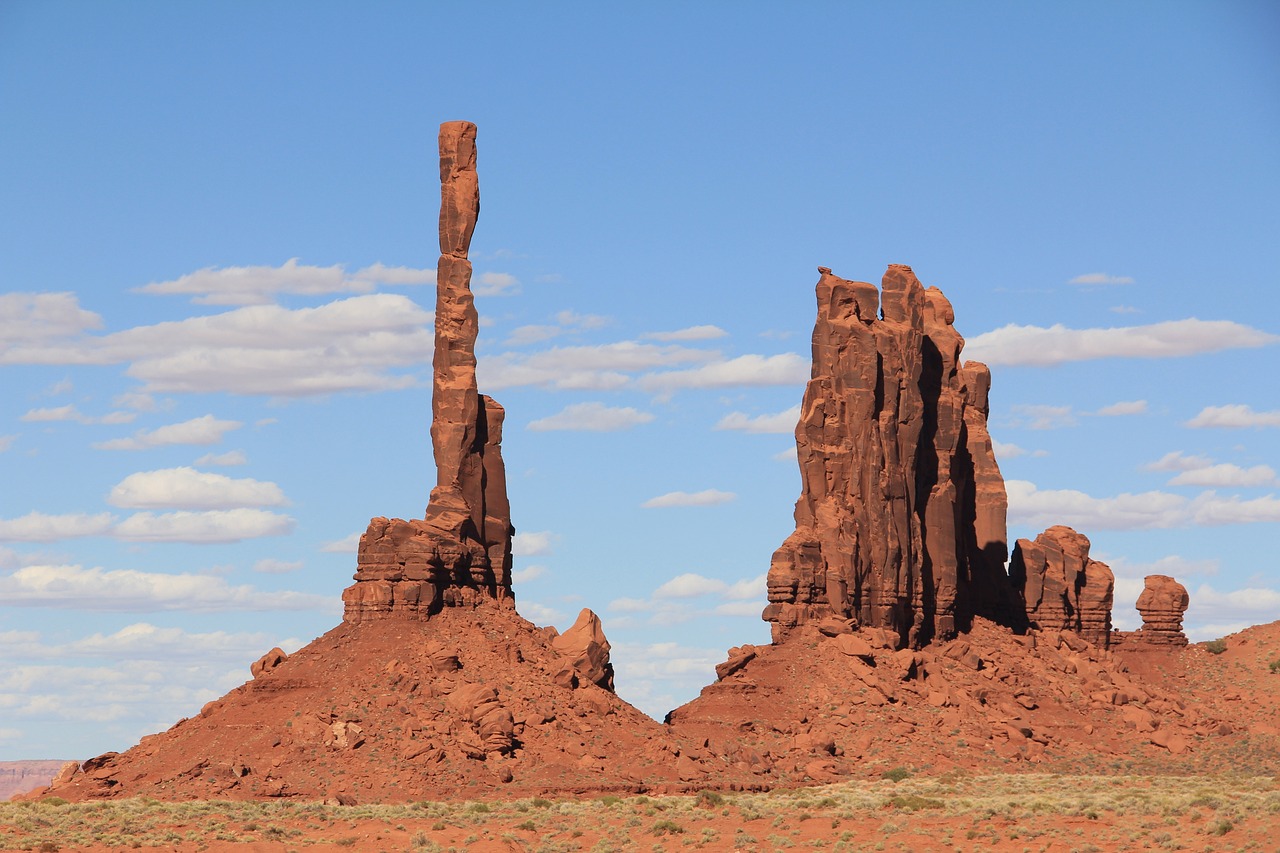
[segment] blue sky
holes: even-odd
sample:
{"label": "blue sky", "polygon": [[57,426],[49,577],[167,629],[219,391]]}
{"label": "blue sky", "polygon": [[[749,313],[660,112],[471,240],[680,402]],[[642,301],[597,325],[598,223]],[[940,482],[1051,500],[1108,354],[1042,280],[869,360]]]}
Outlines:
{"label": "blue sky", "polygon": [[508,409],[504,449],[517,531],[517,607],[534,622],[566,627],[584,605],[603,616],[623,696],[657,717],[696,694],[730,645],[768,641],[760,613],[770,555],[790,531],[799,484],[790,433],[807,372],[817,266],[876,282],[888,263],[907,263],[952,300],[968,356],[993,366],[991,430],[1009,490],[1014,537],[1066,522],[1085,533],[1118,576],[1116,624],[1136,628],[1132,603],[1147,572],[1173,573],[1192,591],[1187,631],[1200,640],[1280,617],[1280,576],[1273,550],[1280,520],[1280,335],[1276,273],[1280,266],[1280,13],[1273,3],[1150,3],[530,4],[128,3],[5,2],[0,13],[0,611],[0,759],[80,757],[129,746],[246,679],[248,663],[277,643],[291,651],[338,623],[340,592],[354,572],[354,538],[374,515],[420,516],[434,479],[428,433],[439,122],[477,122],[482,211],[472,250],[481,316],[480,385]]}

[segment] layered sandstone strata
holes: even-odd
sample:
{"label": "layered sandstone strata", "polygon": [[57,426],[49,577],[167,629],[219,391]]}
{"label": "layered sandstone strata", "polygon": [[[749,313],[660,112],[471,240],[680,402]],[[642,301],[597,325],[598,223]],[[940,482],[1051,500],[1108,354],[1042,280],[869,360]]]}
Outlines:
{"label": "layered sandstone strata", "polygon": [[425,619],[445,606],[474,606],[487,599],[511,602],[511,541],[513,534],[500,444],[504,411],[497,402],[477,392],[475,348],[479,322],[470,287],[472,268],[467,255],[479,212],[475,125],[468,122],[442,123],[439,136],[441,203],[439,223],[440,257],[437,268],[431,438],[438,475],[423,520],[374,518],[360,540],[356,583],[343,592],[345,621],[359,621],[393,615]]}
{"label": "layered sandstone strata", "polygon": [[990,375],[984,364],[960,362],[963,339],[954,328],[954,309],[938,288],[924,288],[909,266],[891,265],[879,290],[870,283],[843,280],[822,267],[817,288],[818,314],[812,338],[813,366],[795,435],[803,489],[795,510],[796,530],[774,554],[768,576],[769,604],[764,613],[779,641],[795,626],[838,619],[891,631],[901,643],[916,646],[966,630],[975,614],[1010,620],[1012,597],[1003,567],[1006,554],[1005,489],[985,426]]}
{"label": "layered sandstone strata", "polygon": [[1186,588],[1172,577],[1161,575],[1152,575],[1145,578],[1143,591],[1135,604],[1144,623],[1139,631],[1128,634],[1126,638],[1157,645],[1185,646],[1188,642],[1182,630],[1183,616],[1189,604],[1189,598]]}
{"label": "layered sandstone strata", "polygon": [[1030,627],[1045,630],[1072,631],[1100,648],[1108,648],[1110,644],[1114,575],[1106,564],[1089,558],[1090,543],[1088,538],[1069,527],[1058,525],[1049,528],[1033,540],[1017,539],[1010,562],[1009,577],[1022,599]]}

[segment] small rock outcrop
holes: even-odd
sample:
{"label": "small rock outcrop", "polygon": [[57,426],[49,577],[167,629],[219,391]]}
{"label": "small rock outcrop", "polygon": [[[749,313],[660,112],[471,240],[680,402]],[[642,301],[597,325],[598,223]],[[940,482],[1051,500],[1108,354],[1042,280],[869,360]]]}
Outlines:
{"label": "small rock outcrop", "polygon": [[391,616],[426,619],[446,606],[476,606],[485,599],[513,603],[510,574],[512,527],[500,444],[504,411],[497,402],[477,392],[475,348],[479,321],[470,287],[472,268],[467,255],[479,212],[479,194],[476,167],[476,126],[468,122],[442,123],[439,136],[441,195],[439,234],[441,254],[437,267],[431,437],[438,476],[423,519],[408,520],[374,517],[360,540],[354,584],[343,591],[344,621],[355,622]]}
{"label": "small rock outcrop", "polygon": [[579,679],[592,683],[612,692],[614,688],[614,669],[610,661],[610,644],[605,636],[601,621],[591,609],[583,608],[573,626],[552,640],[552,647],[566,658]]}
{"label": "small rock outcrop", "polygon": [[1072,631],[1099,648],[1108,648],[1110,643],[1114,577],[1108,565],[1089,558],[1090,543],[1088,538],[1069,527],[1058,525],[1049,528],[1032,540],[1018,539],[1010,561],[1009,578],[1022,599],[1030,627],[1048,631]]}
{"label": "small rock outcrop", "polygon": [[774,554],[768,574],[769,604],[764,613],[778,642],[795,626],[849,619],[863,627],[886,628],[912,648],[965,631],[976,614],[1006,621],[1017,616],[1003,563],[1007,553],[1005,489],[986,429],[989,371],[980,363],[959,361],[964,340],[955,329],[953,307],[938,288],[925,288],[907,265],[890,265],[879,290],[870,283],[843,280],[822,267],[817,288],[818,314],[812,338],[813,366],[795,435],[803,488],[795,509],[796,530]]}
{"label": "small rock outcrop", "polygon": [[1129,633],[1126,638],[1156,645],[1185,646],[1189,642],[1182,630],[1183,616],[1189,604],[1189,598],[1186,588],[1172,577],[1161,575],[1150,575],[1145,578],[1144,589],[1135,604],[1142,618],[1143,624],[1139,631]]}

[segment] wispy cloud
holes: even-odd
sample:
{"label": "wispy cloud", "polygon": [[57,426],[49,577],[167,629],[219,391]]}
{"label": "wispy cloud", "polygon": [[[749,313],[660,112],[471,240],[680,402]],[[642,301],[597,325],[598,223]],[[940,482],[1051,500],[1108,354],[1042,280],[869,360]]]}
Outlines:
{"label": "wispy cloud", "polygon": [[253,566],[253,571],[265,574],[284,574],[298,571],[304,567],[303,561],[289,561],[272,558],[263,558],[256,561]]}
{"label": "wispy cloud", "polygon": [[52,542],[64,539],[107,535],[115,522],[115,517],[109,513],[92,514],[76,513],[51,515],[34,511],[15,519],[0,519],[0,541]]}
{"label": "wispy cloud", "polygon": [[276,294],[319,295],[337,293],[370,293],[379,285],[422,285],[435,283],[435,270],[385,266],[381,262],[348,274],[341,265],[321,267],[300,264],[297,257],[279,266],[239,266],[219,268],[205,268],[169,281],[157,282],[134,288],[134,292],[158,295],[187,295],[194,304],[215,305],[258,305],[272,303]]}
{"label": "wispy cloud", "polygon": [[292,518],[265,510],[244,508],[197,511],[179,511],[164,513],[139,512],[128,517],[115,526],[112,532],[114,537],[130,541],[155,542],[179,542],[201,544],[238,542],[248,539],[270,536],[281,536],[292,532],[296,523]]}
{"label": "wispy cloud", "polygon": [[533,431],[592,431],[601,432],[618,431],[654,421],[654,415],[629,407],[610,407],[598,402],[588,402],[570,405],[556,414],[530,422],[526,428]]}
{"label": "wispy cloud", "polygon": [[783,434],[795,432],[800,415],[800,406],[797,405],[778,413],[753,416],[740,412],[733,412],[726,415],[715,425],[716,430],[733,430],[759,434]]}
{"label": "wispy cloud", "polygon": [[680,389],[713,388],[744,386],[804,385],[810,377],[810,360],[793,353],[784,353],[771,356],[750,354],[685,370],[657,372],[641,377],[638,384],[644,391],[668,393]]}
{"label": "wispy cloud", "polygon": [[472,290],[475,295],[487,297],[513,295],[520,293],[520,281],[513,275],[502,272],[483,272],[472,281]]}
{"label": "wispy cloud", "polygon": [[723,329],[714,325],[698,325],[677,330],[646,333],[641,337],[661,341],[695,341],[716,339],[725,337],[729,334]]}
{"label": "wispy cloud", "polygon": [[1148,404],[1146,400],[1117,402],[1100,408],[1094,413],[1098,416],[1111,417],[1120,416],[1129,416],[1143,414],[1148,411]]}
{"label": "wispy cloud", "polygon": [[531,531],[529,532],[519,532],[514,535],[512,542],[513,556],[523,557],[542,556],[552,553],[558,535],[550,531]]}
{"label": "wispy cloud", "polygon": [[219,419],[210,414],[197,418],[148,430],[138,430],[132,437],[116,439],[95,443],[93,448],[105,450],[143,450],[159,446],[182,445],[211,445],[221,441],[225,433],[243,427],[243,422]]}
{"label": "wispy cloud", "polygon": [[220,454],[206,454],[202,456],[195,461],[195,465],[210,466],[222,466],[227,467],[245,465],[248,461],[245,453],[239,450],[235,450]]}
{"label": "wispy cloud", "polygon": [[20,420],[24,422],[73,422],[83,424],[122,424],[129,423],[135,420],[136,414],[132,412],[118,411],[110,412],[101,416],[92,417],[81,413],[75,405],[69,404],[64,406],[56,407],[31,409],[22,415]]}
{"label": "wispy cloud", "polygon": [[707,489],[702,491],[691,493],[680,491],[670,492],[647,500],[640,505],[645,508],[687,507],[700,506],[709,506],[722,504],[732,501],[736,497],[735,493],[713,489]]}
{"label": "wispy cloud", "polygon": [[966,357],[992,365],[1044,366],[1106,358],[1171,358],[1233,349],[1254,348],[1275,344],[1280,337],[1233,321],[1205,321],[1192,318],[1143,326],[1104,328],[1072,329],[1059,324],[1047,328],[1012,324],[977,336],[966,344]]}
{"label": "wispy cloud", "polygon": [[1186,422],[1186,426],[1194,428],[1253,428],[1280,427],[1280,410],[1256,412],[1248,405],[1234,404],[1230,405],[1205,407],[1198,415]]}
{"label": "wispy cloud", "polygon": [[1135,279],[1128,276],[1120,276],[1099,272],[1077,275],[1068,281],[1069,284],[1091,286],[1102,286],[1125,285],[1133,284]]}
{"label": "wispy cloud", "polygon": [[1016,416],[1011,421],[1011,425],[1036,430],[1046,430],[1074,426],[1078,422],[1070,406],[1060,406],[1037,404],[1016,404],[1010,407]]}

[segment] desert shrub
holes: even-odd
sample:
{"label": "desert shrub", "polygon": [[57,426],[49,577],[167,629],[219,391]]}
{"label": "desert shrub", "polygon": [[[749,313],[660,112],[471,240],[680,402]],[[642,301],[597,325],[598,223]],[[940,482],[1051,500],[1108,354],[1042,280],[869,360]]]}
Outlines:
{"label": "desert shrub", "polygon": [[1271,673],[1280,673],[1280,658],[1278,658],[1270,662],[1269,667]]}
{"label": "desert shrub", "polygon": [[610,807],[618,804],[621,800],[621,798],[615,795],[606,795],[599,798],[599,802],[606,807]]}
{"label": "desert shrub", "polygon": [[895,808],[910,811],[925,809],[937,809],[944,808],[944,803],[940,800],[921,796],[914,794],[896,795],[890,798],[888,802]]}
{"label": "desert shrub", "polygon": [[896,783],[908,778],[911,774],[905,767],[896,767],[886,771],[882,774],[882,778]]}
{"label": "desert shrub", "polygon": [[1234,828],[1234,824],[1229,820],[1224,819],[1217,823],[1212,830],[1212,835],[1222,836],[1229,832]]}
{"label": "desert shrub", "polygon": [[477,814],[489,813],[493,810],[487,803],[479,802],[469,804],[466,811]]}
{"label": "desert shrub", "polygon": [[1217,655],[1226,651],[1227,647],[1225,639],[1216,639],[1206,643],[1205,648],[1209,653]]}
{"label": "desert shrub", "polygon": [[668,834],[673,835],[684,833],[684,828],[672,820],[667,819],[663,819],[655,822],[651,830],[652,835],[661,835]]}
{"label": "desert shrub", "polygon": [[697,795],[695,802],[697,806],[708,808],[715,808],[724,804],[724,797],[717,792],[708,790],[702,790]]}

